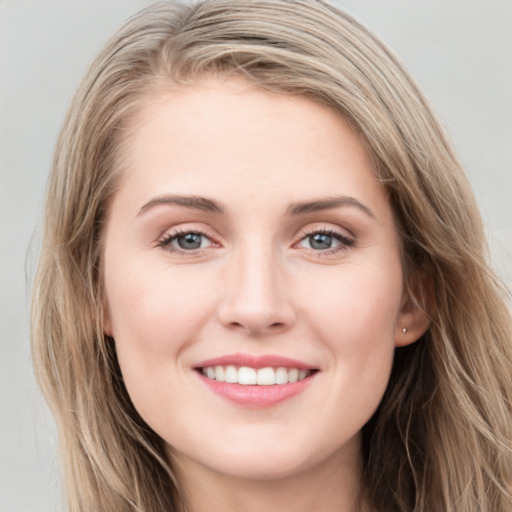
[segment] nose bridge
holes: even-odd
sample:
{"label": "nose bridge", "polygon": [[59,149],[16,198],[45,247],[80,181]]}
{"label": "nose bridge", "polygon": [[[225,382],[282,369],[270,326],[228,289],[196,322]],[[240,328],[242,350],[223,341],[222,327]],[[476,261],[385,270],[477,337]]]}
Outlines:
{"label": "nose bridge", "polygon": [[248,304],[252,304],[256,309],[270,309],[270,305],[277,299],[276,295],[278,286],[277,277],[278,273],[277,271],[278,263],[271,247],[267,246],[263,247],[253,248],[257,244],[252,244],[240,255],[239,262],[239,269],[238,282],[240,298],[243,298]]}
{"label": "nose bridge", "polygon": [[229,262],[225,299],[221,308],[221,320],[226,325],[242,328],[254,334],[285,329],[293,320],[293,310],[285,292],[284,274],[281,268],[281,261],[272,244],[268,240],[261,240],[255,236],[250,238],[236,250],[234,250]]}

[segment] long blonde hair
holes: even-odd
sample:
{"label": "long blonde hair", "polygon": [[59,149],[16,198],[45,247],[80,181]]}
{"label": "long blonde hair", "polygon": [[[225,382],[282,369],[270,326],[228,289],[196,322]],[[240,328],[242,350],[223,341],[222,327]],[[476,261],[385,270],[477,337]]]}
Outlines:
{"label": "long blonde hair", "polygon": [[112,340],[103,332],[102,231],[105,211],[119,183],[124,125],[150,93],[192,83],[205,75],[233,73],[276,93],[306,96],[337,111],[364,140],[392,206],[403,247],[404,272],[409,293],[431,317],[431,327],[418,343],[396,350],[390,383],[378,411],[363,429],[364,496],[377,511],[511,512],[512,508],[512,356],[510,322],[502,291],[488,266],[483,230],[473,195],[451,146],[421,92],[392,54],[379,40],[352,18],[321,0],[207,0],[195,5],[161,1],[136,15],[117,32],[94,62],[72,102],[58,141],[47,191],[43,245],[34,291],[32,332],[34,361],[39,380],[57,421],[70,511],[178,511],[179,493],[160,438],[139,417],[125,391]]}

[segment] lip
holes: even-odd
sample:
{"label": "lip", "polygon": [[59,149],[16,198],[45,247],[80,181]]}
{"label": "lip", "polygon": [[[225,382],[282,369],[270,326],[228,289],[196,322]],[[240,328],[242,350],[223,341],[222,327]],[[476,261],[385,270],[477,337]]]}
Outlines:
{"label": "lip", "polygon": [[194,365],[195,369],[212,366],[223,366],[227,365],[242,366],[246,366],[258,369],[268,367],[276,367],[295,368],[307,370],[314,370],[315,368],[301,361],[277,355],[265,355],[257,356],[246,354],[236,353],[202,361]]}
{"label": "lip", "polygon": [[314,371],[311,375],[297,382],[277,385],[243,385],[216,381],[205,376],[200,372],[201,368],[212,366],[223,366],[227,365],[242,366],[248,366],[254,368],[276,367],[295,368],[306,370],[318,370],[302,361],[276,355],[270,355],[256,356],[244,354],[232,354],[202,361],[193,366],[198,377],[211,391],[227,400],[239,405],[251,408],[264,408],[273,406],[303,392],[313,381],[319,371]]}

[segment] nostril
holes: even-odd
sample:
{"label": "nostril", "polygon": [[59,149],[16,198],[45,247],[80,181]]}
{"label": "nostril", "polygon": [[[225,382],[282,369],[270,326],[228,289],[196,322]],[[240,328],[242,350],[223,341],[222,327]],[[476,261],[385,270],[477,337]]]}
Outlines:
{"label": "nostril", "polygon": [[234,329],[240,329],[247,330],[254,334],[258,334],[265,331],[270,332],[275,332],[283,330],[285,328],[286,324],[282,322],[276,322],[269,324],[265,327],[261,325],[253,325],[249,322],[246,323],[233,321],[234,322],[230,322],[229,326]]}

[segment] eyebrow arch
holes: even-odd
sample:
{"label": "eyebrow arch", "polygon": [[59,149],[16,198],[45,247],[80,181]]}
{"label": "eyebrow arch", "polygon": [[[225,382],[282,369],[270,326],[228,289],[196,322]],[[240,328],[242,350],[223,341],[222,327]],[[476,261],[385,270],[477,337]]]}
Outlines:
{"label": "eyebrow arch", "polygon": [[143,206],[142,206],[137,215],[141,215],[150,209],[160,205],[172,205],[172,204],[198,210],[215,213],[223,213],[224,209],[220,204],[210,199],[197,196],[166,195],[153,198]]}
{"label": "eyebrow arch", "polygon": [[292,216],[341,207],[356,207],[372,218],[376,217],[369,208],[353,197],[345,196],[337,196],[308,202],[296,202],[291,204],[287,209],[287,214]]}

